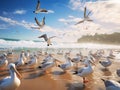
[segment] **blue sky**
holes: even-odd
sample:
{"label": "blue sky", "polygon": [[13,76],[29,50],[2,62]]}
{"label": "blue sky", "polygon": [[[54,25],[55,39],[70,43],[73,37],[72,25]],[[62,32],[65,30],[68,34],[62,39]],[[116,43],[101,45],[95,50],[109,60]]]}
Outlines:
{"label": "blue sky", "polygon": [[[117,29],[116,27],[115,31],[119,30],[119,23],[115,21],[119,18],[117,17],[112,16],[112,20],[108,21],[105,21],[105,18],[102,16],[105,16],[104,13],[106,10],[111,9],[115,10],[120,4],[119,5],[115,3],[111,2],[114,1],[114,0],[104,0],[108,3],[104,3],[104,1],[98,0],[101,2],[98,2],[94,0],[89,0],[86,3],[88,4],[81,4],[81,0],[40,0],[41,4],[41,8],[45,8],[50,11],[49,13],[45,13],[35,14],[32,12],[35,10],[37,2],[37,0],[1,0],[0,3],[0,38],[12,38],[30,40],[38,40],[38,38],[37,37],[44,33],[46,33],[50,36],[54,35],[55,34],[59,36],[65,32],[65,37],[69,38],[70,37],[72,38],[76,36],[76,38],[78,38],[85,34],[93,34],[97,32],[97,33],[101,33],[101,31],[94,31],[91,29],[96,28],[96,29],[100,28],[102,29],[104,33],[113,32],[112,30],[108,31],[107,29],[111,28],[112,27],[107,27],[114,23],[115,24],[112,28],[115,26],[117,26]],[[95,19],[94,21],[100,22],[98,23],[86,23],[85,25],[81,24],[83,25],[74,26],[74,24],[83,18],[83,6],[80,5],[86,5],[88,9],[93,11],[91,18]],[[47,27],[43,28],[43,32],[39,31],[41,30],[35,30],[30,28],[31,25],[36,25],[34,18],[37,17],[40,22],[45,15],[46,19],[46,26]],[[104,7],[112,3],[116,5],[108,8]],[[89,27],[90,30],[88,31],[81,30],[85,27]],[[116,14],[114,15],[119,15],[119,13],[117,11],[112,13]],[[119,0],[115,0],[116,2],[119,2]],[[92,1],[92,3],[88,3],[91,1]],[[83,1],[87,1],[87,0],[83,0]],[[79,31],[80,33],[80,34],[78,33]],[[99,3],[102,2],[103,2],[103,3]],[[101,9],[102,7],[102,11]]]}
{"label": "blue sky", "polygon": [[[68,6],[68,0],[40,0],[41,4],[41,8],[46,8],[47,10],[51,10],[54,12],[52,13],[44,14],[46,13],[34,14],[33,12],[36,7],[37,1],[38,0],[11,0],[13,1],[7,0],[2,0],[0,4],[0,16],[8,18],[12,18],[10,19],[15,20],[19,22],[23,21],[23,20],[27,22],[35,23],[34,18],[35,17],[37,17],[40,21],[45,15],[46,19],[46,25],[48,25],[52,27],[59,28],[63,28],[64,25],[60,22],[58,20],[59,18],[66,17],[71,14],[73,14],[73,15],[77,13],[77,12],[72,11]],[[2,29],[0,31],[0,37],[18,38],[23,39],[29,39],[29,37],[34,37],[34,39],[42,33],[36,30],[29,30],[25,28],[18,25],[11,25],[8,23],[1,20],[0,19],[0,24],[4,26],[2,27],[5,27],[5,30],[4,28]],[[21,13],[16,13],[17,11],[21,11]]]}

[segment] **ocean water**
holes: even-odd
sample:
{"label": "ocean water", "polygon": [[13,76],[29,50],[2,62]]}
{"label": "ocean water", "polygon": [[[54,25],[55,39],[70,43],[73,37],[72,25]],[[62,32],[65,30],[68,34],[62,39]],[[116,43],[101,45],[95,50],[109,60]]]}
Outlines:
{"label": "ocean water", "polygon": [[73,49],[77,48],[75,49],[79,48],[83,48],[98,49],[120,49],[120,45],[110,45],[102,44],[88,43],[63,43],[59,42],[61,43],[52,42],[52,45],[51,46],[47,46],[46,42],[42,41],[35,41],[21,40],[17,40],[13,39],[15,40],[11,39],[0,39],[0,50],[8,48],[11,48],[14,49],[12,48],[19,49],[31,48],[32,50],[32,48],[36,49],[40,48],[38,49],[43,48],[41,49],[48,48],[46,49],[55,48],[72,48],[70,49],[75,48]]}

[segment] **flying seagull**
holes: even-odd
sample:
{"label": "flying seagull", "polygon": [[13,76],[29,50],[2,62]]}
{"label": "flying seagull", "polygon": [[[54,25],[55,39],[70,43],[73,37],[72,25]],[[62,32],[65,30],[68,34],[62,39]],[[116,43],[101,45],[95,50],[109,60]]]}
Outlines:
{"label": "flying seagull", "polygon": [[44,34],[38,37],[39,38],[45,38],[43,39],[47,42],[47,46],[52,45],[51,40],[53,38],[57,36],[53,36],[48,38],[47,35],[48,34]]}
{"label": "flying seagull", "polygon": [[30,28],[36,29],[40,29],[44,27],[45,23],[45,16],[44,16],[41,23],[38,21],[36,17],[35,16],[35,20],[36,24],[40,27],[32,27]]}
{"label": "flying seagull", "polygon": [[38,0],[37,7],[36,5],[36,10],[32,12],[36,14],[43,12],[49,12],[45,9],[41,9],[40,6],[40,1]]}
{"label": "flying seagull", "polygon": [[85,6],[84,11],[84,16],[83,20],[80,21],[75,24],[75,25],[85,22],[83,21],[88,21],[92,22],[93,20],[89,18],[89,14],[90,15],[92,11],[89,11],[87,15],[86,12],[87,8]]}

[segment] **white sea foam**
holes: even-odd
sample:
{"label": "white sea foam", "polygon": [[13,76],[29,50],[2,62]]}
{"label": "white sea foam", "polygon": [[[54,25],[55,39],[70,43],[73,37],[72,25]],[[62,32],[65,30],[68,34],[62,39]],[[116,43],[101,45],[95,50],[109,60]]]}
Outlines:
{"label": "white sea foam", "polygon": [[[120,46],[116,45],[110,45],[100,44],[86,43],[59,43],[53,42],[53,45],[48,47],[49,48],[91,48],[95,49],[93,48],[98,49],[102,49],[107,48],[105,49],[109,48],[107,49],[111,48],[120,49]],[[1,39],[0,40],[0,48],[9,48],[10,47],[17,48],[21,47],[22,49],[22,47],[33,48],[46,48],[47,46],[46,42],[41,42],[27,41],[23,40],[19,41],[8,41]]]}

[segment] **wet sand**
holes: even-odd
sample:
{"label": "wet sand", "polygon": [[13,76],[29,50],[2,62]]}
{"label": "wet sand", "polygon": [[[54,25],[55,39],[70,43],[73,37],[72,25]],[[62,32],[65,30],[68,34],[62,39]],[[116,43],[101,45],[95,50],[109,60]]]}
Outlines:
{"label": "wet sand", "polygon": [[[103,66],[102,66],[97,62],[96,61],[96,66],[94,66],[94,72],[86,78],[90,81],[87,84],[86,82],[85,88],[82,82],[82,77],[78,76],[72,74],[72,69],[68,70],[65,74],[60,68],[56,67],[53,67],[48,73],[44,73],[39,69],[30,69],[29,67],[25,66],[21,67],[24,69],[18,71],[22,74],[23,78],[21,81],[21,85],[20,86],[17,90],[105,90],[105,87],[101,79],[101,78],[105,78],[112,79],[118,81],[120,80],[120,76],[119,78],[116,74],[116,69],[120,68],[120,61],[118,60],[112,59],[112,64],[106,71]],[[9,74],[8,71],[0,71],[0,79],[1,79]],[[9,59],[9,62],[15,62],[18,56],[16,54],[15,56],[11,56],[7,59]],[[64,56],[55,54],[54,57],[55,57],[62,60]],[[42,57],[39,57],[39,61],[38,65],[44,57],[40,56]],[[83,51],[85,56],[86,52],[86,51]],[[73,55],[74,57],[74,54]]]}

